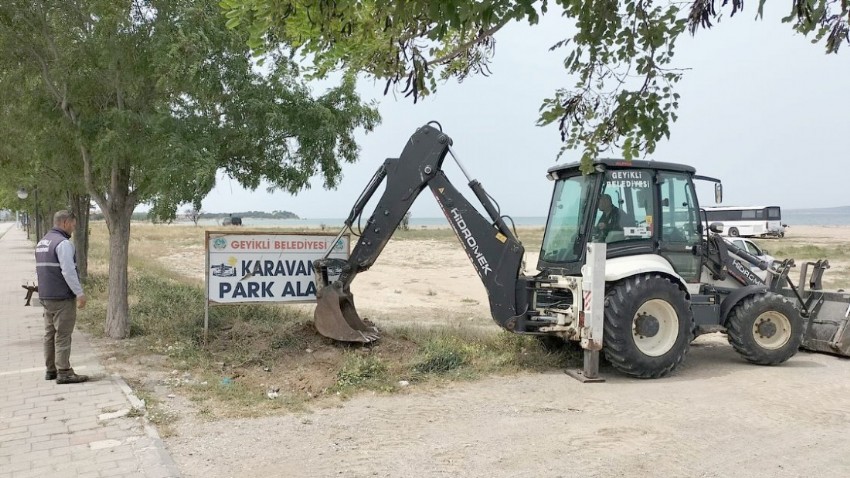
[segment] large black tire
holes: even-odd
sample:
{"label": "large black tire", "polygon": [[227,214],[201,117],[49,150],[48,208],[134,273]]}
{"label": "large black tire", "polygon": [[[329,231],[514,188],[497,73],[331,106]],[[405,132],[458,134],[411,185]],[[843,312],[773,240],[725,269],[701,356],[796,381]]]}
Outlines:
{"label": "large black tire", "polygon": [[669,279],[658,274],[641,274],[616,283],[606,294],[603,350],[605,357],[613,367],[625,374],[640,378],[659,378],[669,373],[683,361],[693,338],[693,317],[689,301],[684,291]]}
{"label": "large black tire", "polygon": [[738,237],[739,235],[739,231],[737,228],[733,227],[729,229],[729,236],[734,237]]}
{"label": "large black tire", "polygon": [[797,352],[801,344],[804,331],[804,321],[797,309],[783,297],[775,293],[755,294],[742,300],[731,310],[727,319],[727,333],[728,339],[733,348],[749,362],[762,365],[775,365],[785,362]]}

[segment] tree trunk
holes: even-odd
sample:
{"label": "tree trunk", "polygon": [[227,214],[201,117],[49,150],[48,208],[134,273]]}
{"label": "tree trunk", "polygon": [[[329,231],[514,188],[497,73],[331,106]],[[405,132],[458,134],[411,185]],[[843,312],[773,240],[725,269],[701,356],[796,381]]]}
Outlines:
{"label": "tree trunk", "polygon": [[132,215],[132,209],[118,208],[110,213],[108,217],[110,254],[109,270],[107,314],[105,328],[105,333],[110,337],[116,339],[123,339],[128,337],[130,333],[130,321],[128,299],[128,269],[130,226],[130,222]]}
{"label": "tree trunk", "polygon": [[89,246],[90,230],[89,226],[90,206],[90,196],[84,195],[72,194],[70,197],[71,209],[77,218],[77,228],[74,234],[73,239],[77,256],[77,266],[80,277],[83,282],[87,277],[87,263]]}
{"label": "tree trunk", "polygon": [[46,217],[44,209],[38,201],[38,192],[36,189],[35,194],[35,219],[36,223],[35,232],[35,240],[39,242],[49,230],[53,227],[52,220],[52,215],[50,218]]}
{"label": "tree trunk", "polygon": [[137,195],[131,191],[130,180],[130,165],[120,158],[113,158],[107,195],[95,187],[92,174],[91,159],[87,147],[81,143],[80,147],[87,190],[103,212],[109,234],[109,249],[108,298],[105,331],[106,335],[115,339],[123,339],[130,336],[130,323],[128,289],[128,276],[130,223],[137,200]]}

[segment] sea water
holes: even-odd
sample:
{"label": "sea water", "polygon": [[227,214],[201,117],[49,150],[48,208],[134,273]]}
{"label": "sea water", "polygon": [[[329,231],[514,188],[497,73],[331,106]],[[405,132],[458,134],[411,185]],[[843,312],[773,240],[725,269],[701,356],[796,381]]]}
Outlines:
{"label": "sea water", "polygon": [[[782,223],[792,227],[796,225],[828,225],[843,226],[850,225],[850,207],[841,207],[837,208],[805,209],[782,209]],[[270,219],[243,217],[243,225],[249,227],[319,228],[323,226],[331,230],[341,228],[344,222],[344,218],[314,218],[292,219]],[[433,227],[441,227],[449,225],[445,217],[410,217],[410,228]],[[512,222],[518,227],[544,227],[546,222],[546,216],[514,216]],[[220,220],[210,219],[200,219],[199,226],[211,226],[220,225]],[[364,225],[368,216],[364,215],[360,225]],[[511,220],[506,220],[510,226]]]}

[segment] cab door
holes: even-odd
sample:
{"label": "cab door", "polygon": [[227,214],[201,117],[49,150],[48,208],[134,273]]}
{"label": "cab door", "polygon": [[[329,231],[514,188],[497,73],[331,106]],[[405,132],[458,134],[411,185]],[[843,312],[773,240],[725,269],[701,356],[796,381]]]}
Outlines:
{"label": "cab door", "polygon": [[702,259],[701,255],[697,253],[701,240],[701,230],[698,213],[698,204],[690,174],[671,172],[659,172],[657,181],[659,198],[658,238],[659,254],[667,259],[679,275],[688,282],[694,283],[699,282]]}

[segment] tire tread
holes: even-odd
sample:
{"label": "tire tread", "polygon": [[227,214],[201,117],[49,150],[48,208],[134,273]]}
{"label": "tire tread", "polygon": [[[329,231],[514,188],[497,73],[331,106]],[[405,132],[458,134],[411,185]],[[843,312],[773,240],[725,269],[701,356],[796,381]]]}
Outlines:
{"label": "tire tread", "polygon": [[[751,295],[738,303],[730,312],[727,321],[727,339],[734,349],[748,361],[760,365],[776,365],[786,361],[795,355],[801,344],[804,326],[802,317],[794,306],[782,296],[774,293]],[[757,317],[752,315],[759,311],[778,310],[775,306],[770,308],[770,301],[787,310],[779,310],[788,317],[792,327],[792,338],[783,348],[776,350],[761,349],[751,338],[752,321]]]}
{"label": "tire tread", "polygon": [[[628,375],[640,378],[659,378],[665,376],[683,362],[693,338],[693,318],[690,307],[690,302],[682,289],[666,277],[656,273],[633,276],[617,283],[608,292],[605,299],[604,350],[605,357],[617,370]],[[660,290],[666,290],[679,300],[679,304],[672,304],[676,310],[680,309],[685,311],[684,317],[680,316],[679,321],[684,320],[688,323],[685,341],[680,337],[673,349],[666,354],[673,353],[662,367],[657,366],[654,360],[641,359],[639,351],[632,340],[632,317],[629,311],[636,309],[633,305],[638,298],[653,298],[649,295]]]}

